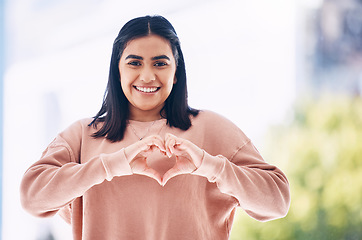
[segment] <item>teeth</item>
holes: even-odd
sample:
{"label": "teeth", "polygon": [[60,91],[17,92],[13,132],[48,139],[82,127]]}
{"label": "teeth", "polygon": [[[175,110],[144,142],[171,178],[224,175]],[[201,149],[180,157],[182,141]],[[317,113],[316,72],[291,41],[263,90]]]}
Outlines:
{"label": "teeth", "polygon": [[159,88],[155,87],[148,88],[135,86],[136,89],[140,91],[148,93],[157,91],[157,89]]}

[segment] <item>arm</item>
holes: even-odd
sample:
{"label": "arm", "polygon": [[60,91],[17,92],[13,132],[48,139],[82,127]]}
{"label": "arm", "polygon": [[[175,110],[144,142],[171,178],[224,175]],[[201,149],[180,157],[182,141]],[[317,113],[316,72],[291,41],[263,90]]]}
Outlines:
{"label": "arm", "polygon": [[213,156],[201,149],[190,141],[168,134],[166,138],[166,149],[169,156],[175,153],[176,157],[176,165],[166,173],[163,180],[163,184],[166,184],[168,180],[177,175],[185,173],[190,173],[207,178],[209,182],[216,183],[221,192],[235,198],[241,207],[252,217],[260,221],[266,221],[286,216],[288,211],[290,202],[289,184],[285,175],[276,167],[266,163],[250,141],[248,140],[230,157],[230,161],[225,157],[221,155]]}
{"label": "arm", "polygon": [[54,215],[62,208],[70,203],[76,198],[81,196],[89,189],[95,185],[102,183],[105,180],[111,181],[115,177],[136,174],[144,175],[152,178],[161,183],[161,176],[154,170],[148,167],[146,160],[147,156],[157,147],[164,151],[163,146],[163,140],[158,136],[151,136],[146,138],[116,152],[108,154],[101,154],[94,157],[85,163],[80,164],[76,156],[80,151],[80,143],[81,136],[78,135],[77,124],[69,128],[62,134],[67,136],[68,142],[60,135],[50,144],[39,161],[30,167],[26,172],[23,177],[21,185],[21,202],[24,208],[34,215],[46,217]]}
{"label": "arm", "polygon": [[289,184],[287,179],[283,172],[276,167],[266,163],[250,141],[248,141],[245,145],[241,146],[230,161],[221,155],[213,156],[205,152],[201,165],[193,174],[205,177],[211,182],[215,182],[220,191],[233,197],[237,200],[240,206],[252,217],[260,221],[266,221],[286,216],[290,203],[290,199]]}
{"label": "arm", "polygon": [[83,195],[88,189],[97,184],[102,183],[105,179],[110,180],[115,176],[128,175],[133,174],[125,157],[123,149],[115,153],[109,154],[102,154],[91,159],[84,164],[80,164],[76,162],[72,149],[66,141],[59,135],[48,147],[43,154],[40,160],[31,166],[25,173],[22,180],[20,189],[21,191],[21,203],[25,209],[34,215],[44,217],[54,215],[58,210],[71,202],[76,198]]}

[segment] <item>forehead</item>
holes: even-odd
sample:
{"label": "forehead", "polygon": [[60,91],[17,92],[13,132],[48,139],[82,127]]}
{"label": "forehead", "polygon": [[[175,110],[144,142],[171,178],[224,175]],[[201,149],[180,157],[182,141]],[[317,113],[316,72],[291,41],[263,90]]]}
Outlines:
{"label": "forehead", "polygon": [[130,54],[135,54],[141,56],[148,56],[148,55],[152,56],[163,55],[172,55],[172,51],[171,47],[170,42],[166,39],[157,35],[148,35],[148,36],[137,38],[132,40],[128,42],[124,50],[122,55],[124,56]]}

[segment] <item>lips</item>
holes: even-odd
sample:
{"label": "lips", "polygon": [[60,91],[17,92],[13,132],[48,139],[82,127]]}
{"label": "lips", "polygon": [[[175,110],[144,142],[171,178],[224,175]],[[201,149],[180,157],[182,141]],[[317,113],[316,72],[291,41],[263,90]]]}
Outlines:
{"label": "lips", "polygon": [[134,86],[135,89],[141,92],[146,93],[153,93],[159,90],[161,88],[159,87],[146,87]]}

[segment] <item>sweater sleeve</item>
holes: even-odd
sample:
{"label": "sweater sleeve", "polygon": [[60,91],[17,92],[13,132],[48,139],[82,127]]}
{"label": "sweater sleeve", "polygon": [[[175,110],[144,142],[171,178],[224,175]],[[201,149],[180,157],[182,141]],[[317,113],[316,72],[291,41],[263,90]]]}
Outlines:
{"label": "sweater sleeve", "polygon": [[73,153],[72,149],[65,139],[59,135],[48,147],[44,152],[40,160],[31,166],[25,173],[20,186],[22,206],[33,215],[43,217],[51,216],[57,213],[59,209],[70,203],[76,198],[83,195],[89,189],[93,186],[101,183],[106,179],[110,181],[114,176],[132,175],[132,173],[123,149],[117,152],[110,154],[102,154],[93,158],[82,164],[77,163],[76,158]]}
{"label": "sweater sleeve", "polygon": [[207,178],[209,182],[216,183],[220,191],[235,198],[240,206],[245,210],[247,214],[259,221],[266,221],[286,216],[290,203],[290,199],[289,184],[287,179],[283,172],[276,167],[266,163],[249,139],[245,144],[243,144],[231,158],[230,161],[225,157],[220,155],[213,156],[205,152],[201,166],[192,174],[203,176]]}

